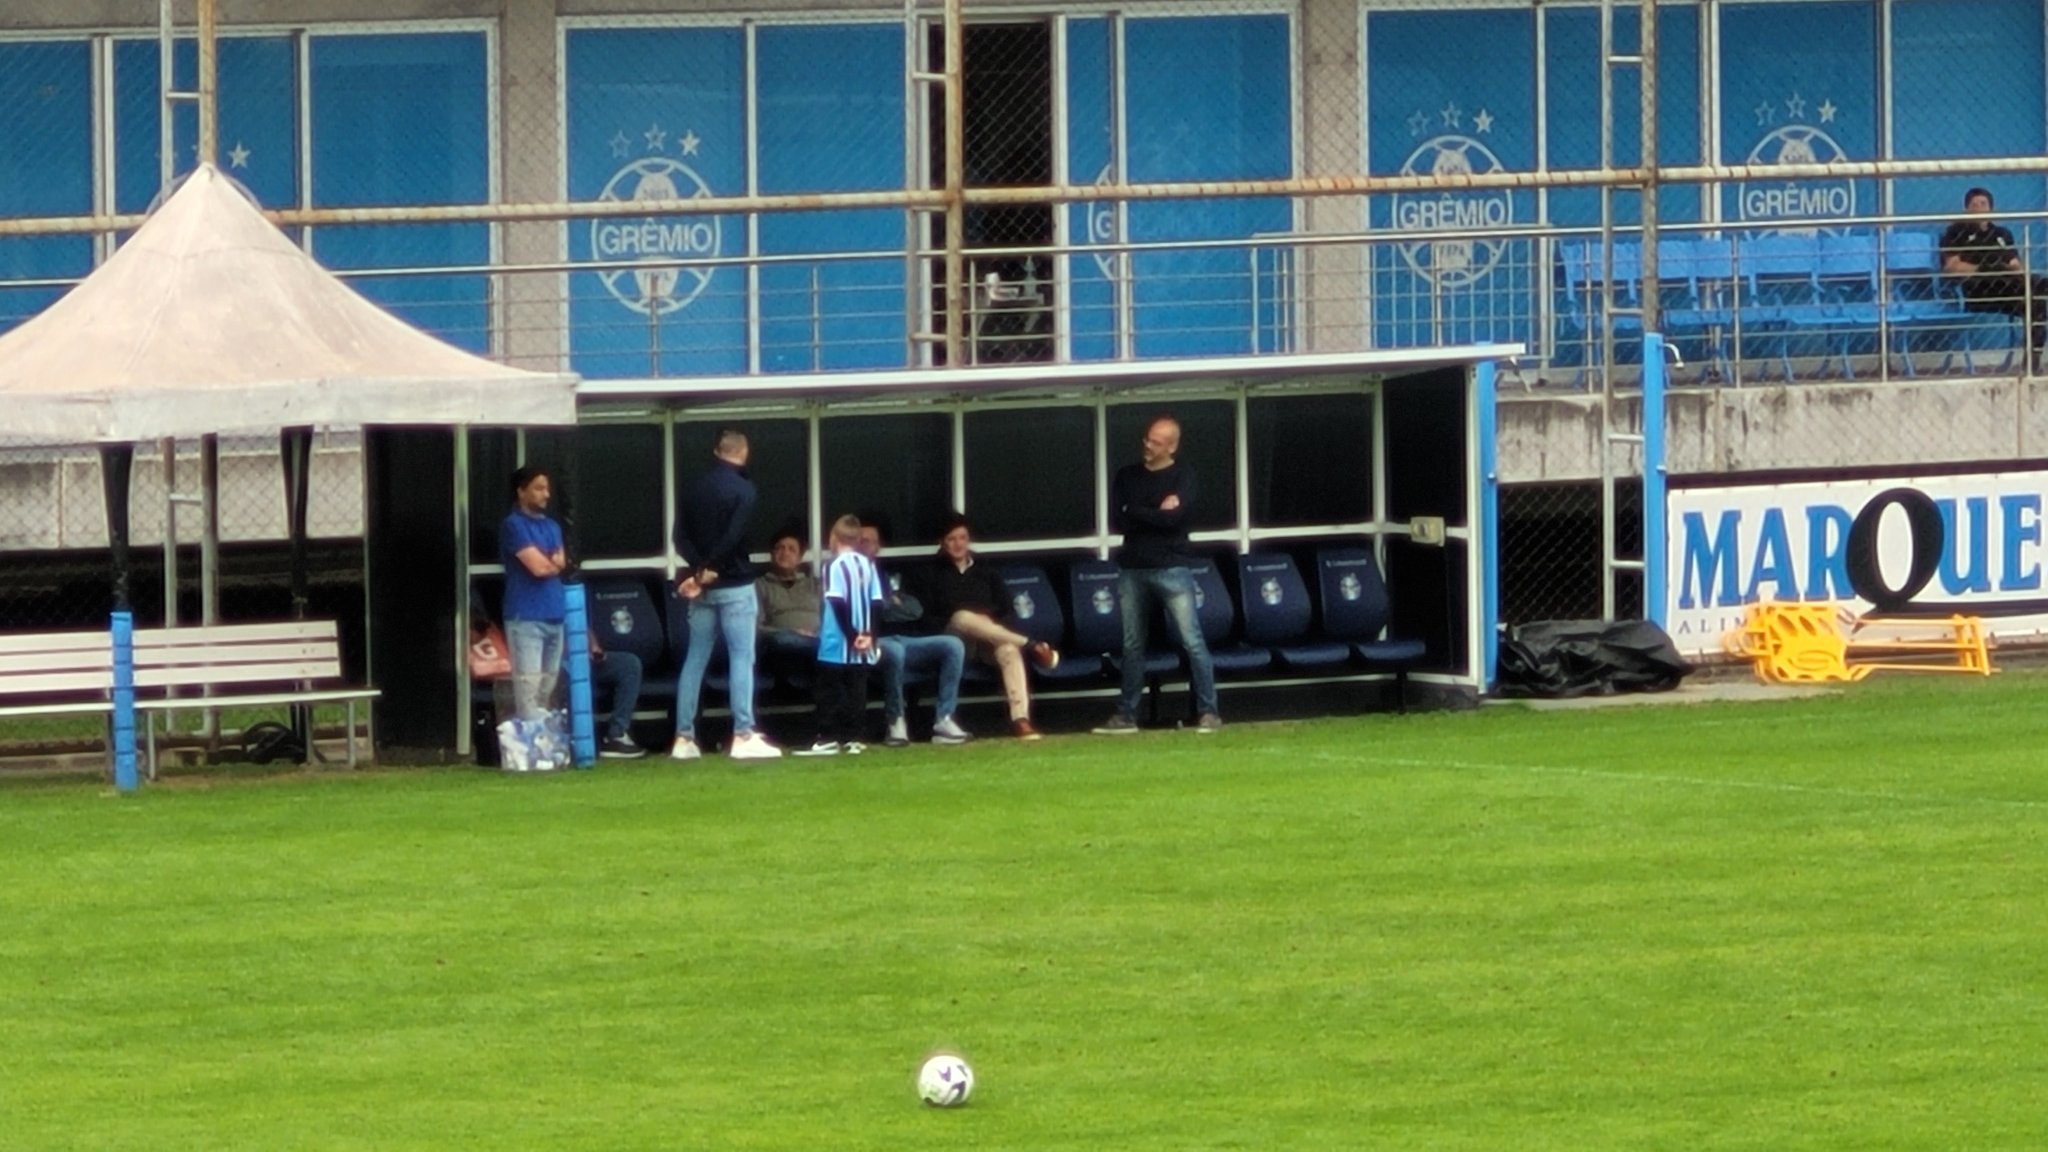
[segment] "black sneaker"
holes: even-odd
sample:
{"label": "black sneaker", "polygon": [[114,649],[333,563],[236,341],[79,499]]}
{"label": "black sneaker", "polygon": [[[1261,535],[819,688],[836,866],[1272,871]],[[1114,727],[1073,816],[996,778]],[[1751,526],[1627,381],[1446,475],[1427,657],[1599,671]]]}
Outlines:
{"label": "black sneaker", "polygon": [[601,758],[612,759],[634,759],[644,757],[647,752],[628,737],[607,737],[599,744],[599,754]]}
{"label": "black sneaker", "polygon": [[1134,720],[1119,713],[1092,729],[1093,734],[1112,735],[1136,734],[1140,729]]}

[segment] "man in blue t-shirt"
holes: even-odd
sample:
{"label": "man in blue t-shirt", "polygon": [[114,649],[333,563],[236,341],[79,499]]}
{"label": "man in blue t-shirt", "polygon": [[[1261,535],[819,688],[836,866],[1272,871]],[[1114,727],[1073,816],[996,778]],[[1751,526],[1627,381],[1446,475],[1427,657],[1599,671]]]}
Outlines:
{"label": "man in blue t-shirt", "polygon": [[860,739],[865,719],[869,672],[880,656],[873,632],[883,609],[884,593],[873,563],[858,550],[862,522],[856,516],[844,515],[830,528],[831,558],[823,583],[823,602],[814,683],[819,735],[812,747],[796,754],[816,756],[864,752]]}
{"label": "man in blue t-shirt", "polygon": [[502,614],[513,673],[515,707],[519,717],[531,720],[543,717],[552,698],[563,659],[565,598],[560,576],[567,566],[561,526],[545,513],[552,494],[547,471],[529,464],[512,473],[511,484],[514,506],[500,527],[500,556],[506,579]]}

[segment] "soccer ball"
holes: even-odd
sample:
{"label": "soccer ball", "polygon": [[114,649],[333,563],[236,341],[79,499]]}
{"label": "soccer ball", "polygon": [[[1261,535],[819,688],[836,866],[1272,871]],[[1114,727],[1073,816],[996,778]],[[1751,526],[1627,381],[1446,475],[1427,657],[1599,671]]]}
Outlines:
{"label": "soccer ball", "polygon": [[957,1055],[941,1054],[930,1058],[923,1064],[918,1076],[918,1091],[921,1099],[928,1105],[939,1107],[954,1107],[965,1103],[971,1095],[974,1083],[974,1075],[969,1065]]}

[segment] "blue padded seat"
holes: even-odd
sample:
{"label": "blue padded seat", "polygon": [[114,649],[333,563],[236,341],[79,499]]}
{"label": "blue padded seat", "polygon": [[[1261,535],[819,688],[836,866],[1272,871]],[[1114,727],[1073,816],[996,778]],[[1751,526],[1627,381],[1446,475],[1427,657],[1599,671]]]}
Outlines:
{"label": "blue padded seat", "polygon": [[1335,548],[1318,551],[1316,561],[1325,635],[1350,642],[1355,659],[1370,668],[1392,670],[1396,675],[1397,705],[1405,712],[1407,672],[1422,661],[1426,652],[1423,641],[1381,638],[1390,620],[1390,599],[1371,550],[1360,548]]}
{"label": "blue padded seat", "polygon": [[1197,614],[1204,639],[1209,649],[1213,669],[1219,675],[1241,675],[1268,669],[1274,657],[1270,649],[1238,643],[1232,636],[1236,626],[1236,608],[1214,561],[1206,558],[1189,568],[1195,584]]}
{"label": "blue padded seat", "polygon": [[[1075,562],[1070,571],[1070,585],[1075,612],[1074,627],[1074,651],[1101,654],[1106,658],[1104,666],[1120,673],[1122,645],[1122,621],[1119,585],[1120,570],[1113,561],[1087,559]],[[1177,650],[1149,648],[1145,656],[1144,670],[1148,681],[1179,669],[1181,660]]]}
{"label": "blue padded seat", "polygon": [[1069,683],[1102,676],[1104,663],[1099,654],[1065,650],[1066,620],[1052,583],[1043,567],[1029,564],[1004,564],[999,570],[1011,603],[1013,627],[1034,641],[1044,642],[1061,651],[1060,663],[1048,671],[1026,661],[1034,678],[1050,682]]}
{"label": "blue padded seat", "polygon": [[1348,664],[1354,655],[1351,642],[1318,637],[1310,632],[1313,609],[1305,583],[1292,557],[1281,552],[1246,553],[1239,559],[1246,643],[1270,648],[1282,667],[1298,670],[1328,670]]}

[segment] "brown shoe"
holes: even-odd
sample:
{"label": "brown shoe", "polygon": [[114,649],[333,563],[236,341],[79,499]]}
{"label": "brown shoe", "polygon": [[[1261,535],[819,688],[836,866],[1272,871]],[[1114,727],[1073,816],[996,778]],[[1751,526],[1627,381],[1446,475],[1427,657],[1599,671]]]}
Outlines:
{"label": "brown shoe", "polygon": [[1030,659],[1042,670],[1049,670],[1057,667],[1060,660],[1058,652],[1048,643],[1041,641],[1032,643],[1027,650]]}
{"label": "brown shoe", "polygon": [[1019,719],[1012,722],[1012,732],[1016,739],[1023,740],[1039,740],[1044,738],[1029,719]]}

